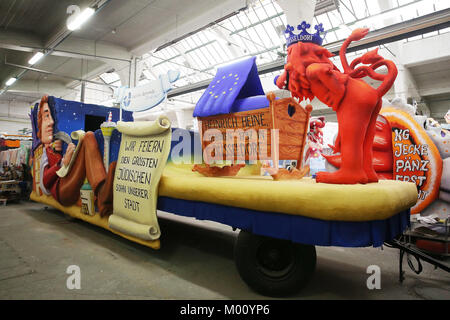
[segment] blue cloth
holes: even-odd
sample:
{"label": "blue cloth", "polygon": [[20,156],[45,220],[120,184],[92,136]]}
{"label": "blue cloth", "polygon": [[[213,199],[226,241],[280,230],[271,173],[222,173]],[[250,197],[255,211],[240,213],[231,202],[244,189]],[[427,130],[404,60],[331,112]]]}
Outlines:
{"label": "blue cloth", "polygon": [[[203,157],[203,153],[201,143],[200,133],[180,128],[172,128],[171,148],[168,159],[168,162],[174,161],[176,160],[181,161],[186,164],[202,163]],[[176,159],[172,159],[173,156]]]}
{"label": "blue cloth", "polygon": [[[85,130],[85,117],[88,115],[104,117],[106,122],[110,111],[112,114],[112,121],[115,122],[119,121],[120,110],[118,108],[114,108],[91,104],[87,104],[79,102],[60,99],[53,97],[49,97],[49,106],[55,110],[55,117],[54,117],[56,128],[55,133],[59,131],[64,131],[70,135],[71,132],[78,130]],[[133,121],[132,112],[122,110],[122,121]]]}
{"label": "blue cloth", "polygon": [[104,138],[101,129],[97,129],[94,133],[95,138],[96,138],[99,150],[102,158],[104,157]]}
{"label": "blue cloth", "polygon": [[260,96],[255,96],[236,100],[234,104],[232,106],[231,111],[232,113],[236,112],[249,111],[257,109],[268,108],[269,106],[269,101],[265,95],[258,95]]}
{"label": "blue cloth", "polygon": [[209,220],[217,222],[260,235],[289,240],[298,243],[323,246],[362,247],[372,246],[378,247],[402,233],[410,224],[410,210],[403,211],[388,219],[375,221],[361,222],[333,221],[322,220],[295,215],[265,212],[201,202],[176,199],[167,197],[158,197],[158,209],[164,211],[201,220]]}
{"label": "blue cloth", "polygon": [[[112,114],[112,121],[117,122],[119,118],[120,109],[91,104],[87,104],[75,101],[71,101],[49,96],[48,99],[48,103],[54,123],[54,132],[63,131],[70,135],[72,131],[81,130],[85,130],[85,119],[86,115],[104,117],[106,122],[110,111]],[[32,150],[34,151],[41,143],[37,136],[37,118],[39,103],[36,103],[30,115],[33,129],[33,143]],[[132,112],[122,110],[122,121],[133,121]],[[68,146],[63,142],[63,154]],[[76,140],[74,144],[78,144]],[[113,136],[110,140],[113,141]]]}
{"label": "blue cloth", "polygon": [[[119,149],[120,151],[121,134],[116,128],[112,133],[112,134],[110,138],[109,161],[109,165],[111,162],[117,161],[118,157]],[[104,138],[101,129],[99,129],[94,132],[98,145],[100,153],[102,158],[104,157]]]}
{"label": "blue cloth", "polygon": [[232,64],[219,68],[214,78],[197,103],[193,115],[195,117],[203,117],[231,113],[233,105],[237,99],[242,99],[254,96],[265,95],[259,77],[255,61],[257,57],[251,57]]}

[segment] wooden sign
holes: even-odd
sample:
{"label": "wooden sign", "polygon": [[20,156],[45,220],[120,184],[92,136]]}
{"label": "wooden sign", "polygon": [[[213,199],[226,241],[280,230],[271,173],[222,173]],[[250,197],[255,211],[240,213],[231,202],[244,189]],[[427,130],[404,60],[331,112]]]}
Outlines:
{"label": "wooden sign", "polygon": [[[263,108],[254,110],[215,116],[198,118],[201,122],[202,146],[204,151],[210,143],[214,141],[212,134],[215,130],[219,130],[222,136],[223,152],[222,150],[223,160],[228,159],[240,160],[258,159],[258,154],[260,160],[270,159],[270,144],[264,143],[258,143],[258,141],[270,141],[271,115],[269,108]],[[265,150],[257,150],[260,145]]]}
{"label": "wooden sign", "polygon": [[[305,109],[292,98],[276,99],[274,93],[270,93],[266,96],[270,102],[269,107],[227,114],[205,117],[199,117],[203,150],[205,151],[211,143],[219,143],[223,144],[222,153],[218,156],[223,160],[265,160],[274,159],[273,152],[278,152],[279,157],[275,158],[282,160],[298,160],[298,168],[301,165],[310,114],[312,108],[309,104]],[[273,129],[278,130],[278,144],[272,144]],[[220,135],[220,141],[216,141],[218,131]]]}

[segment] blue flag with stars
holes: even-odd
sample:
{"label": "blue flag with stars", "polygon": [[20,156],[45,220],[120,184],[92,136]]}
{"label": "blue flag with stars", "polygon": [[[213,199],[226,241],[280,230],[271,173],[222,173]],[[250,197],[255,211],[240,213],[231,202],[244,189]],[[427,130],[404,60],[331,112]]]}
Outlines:
{"label": "blue flag with stars", "polygon": [[255,61],[257,57],[252,57],[239,61],[217,69],[217,74],[203,94],[196,105],[193,115],[195,117],[203,117],[229,113],[233,112],[233,105],[237,100],[255,96],[265,95],[260,80]]}

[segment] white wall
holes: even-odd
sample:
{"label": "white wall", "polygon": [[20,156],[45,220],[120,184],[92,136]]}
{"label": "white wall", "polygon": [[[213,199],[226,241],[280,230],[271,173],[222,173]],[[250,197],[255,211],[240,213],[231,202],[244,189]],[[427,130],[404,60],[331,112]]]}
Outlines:
{"label": "white wall", "polygon": [[31,110],[31,106],[28,102],[14,101],[0,101],[0,132],[5,132],[8,134],[19,134],[18,130],[25,128],[31,129],[31,123],[28,115]]}
{"label": "white wall", "polygon": [[444,119],[445,114],[450,110],[450,99],[446,99],[444,100],[430,101],[429,104],[431,111],[432,109],[431,116],[433,118],[440,123],[446,123]]}
{"label": "white wall", "polygon": [[[84,103],[89,104],[95,104],[105,106],[112,107],[112,95],[113,91],[105,86],[95,84],[91,83],[86,83],[85,88],[85,92]],[[79,85],[72,90],[61,97],[66,100],[76,101],[80,101],[81,97],[81,85]]]}
{"label": "white wall", "polygon": [[24,119],[14,119],[0,118],[0,132],[4,132],[7,134],[23,134],[23,132],[19,132],[19,130],[26,128],[31,130],[31,122]]}
{"label": "white wall", "polygon": [[20,118],[24,119],[28,119],[28,114],[30,113],[31,105],[31,104],[27,102],[17,101],[10,101],[0,100],[0,117]]}

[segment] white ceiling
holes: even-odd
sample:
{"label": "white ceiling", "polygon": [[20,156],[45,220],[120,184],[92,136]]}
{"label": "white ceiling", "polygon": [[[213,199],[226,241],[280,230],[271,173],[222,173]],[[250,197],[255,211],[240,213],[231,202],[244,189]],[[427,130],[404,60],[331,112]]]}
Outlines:
{"label": "white ceiling", "polygon": [[177,0],[134,0],[120,1],[116,0],[111,2],[103,9],[97,13],[95,18],[88,22],[82,30],[73,34],[77,37],[99,41],[106,41],[126,48],[130,51],[142,43],[153,40],[169,30],[174,28],[195,18],[205,11],[215,7],[224,1],[212,0],[192,0],[188,2]]}
{"label": "white ceiling", "polygon": [[[165,32],[171,31],[180,36],[191,30],[186,30],[186,24],[215,8],[221,8],[217,13],[226,13],[224,2],[228,5],[227,10],[237,10],[246,5],[246,0],[190,0],[188,6],[186,1],[176,0],[43,0],[36,1],[19,0],[1,0],[0,8],[0,90],[8,78],[20,76],[20,80],[43,81],[57,81],[64,85],[73,87],[78,83],[70,78],[86,79],[95,77],[110,69],[127,67],[132,56],[137,53],[130,51],[153,41]],[[66,12],[68,6],[73,4],[79,5],[81,9],[96,4],[102,8],[78,31],[68,32],[65,23],[68,16]],[[29,67],[27,61],[35,52],[44,49],[54,49],[54,51],[32,67],[49,73],[37,72],[14,66],[10,64]],[[14,86],[20,86],[18,82],[7,90],[11,93],[15,93]],[[202,19],[201,27],[213,21]],[[51,45],[61,40],[65,39],[56,46]]]}

